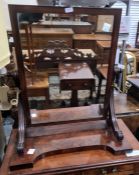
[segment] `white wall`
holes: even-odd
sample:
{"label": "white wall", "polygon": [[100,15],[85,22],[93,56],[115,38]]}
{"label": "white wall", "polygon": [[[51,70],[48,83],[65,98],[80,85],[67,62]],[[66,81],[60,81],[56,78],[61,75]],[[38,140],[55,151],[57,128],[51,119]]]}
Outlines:
{"label": "white wall", "polygon": [[10,17],[9,18],[8,4],[14,4],[29,5],[37,5],[37,0],[2,0],[3,8],[3,10],[5,14],[4,13],[5,19],[6,29],[9,30],[11,30]]}
{"label": "white wall", "polygon": [[20,0],[3,0],[5,1],[9,4],[22,4],[26,5],[24,4],[29,5],[36,5],[37,4],[37,0],[22,0],[24,1]]}
{"label": "white wall", "polygon": [[137,29],[137,25],[139,21],[139,1],[135,0],[137,1],[133,1],[131,2],[130,13],[131,18],[130,31],[129,40],[132,46],[136,45],[135,44],[136,35]]}
{"label": "white wall", "polygon": [[5,25],[7,30],[10,30],[11,28],[9,16],[8,6],[6,0],[3,0],[1,1],[4,14],[5,20]]}
{"label": "white wall", "polygon": [[[137,29],[137,25],[139,21],[139,0],[131,0],[130,5],[130,12],[129,10],[130,17],[130,21],[129,32],[128,43],[133,47],[135,47],[135,42]],[[123,15],[125,15],[125,9],[126,11],[125,4],[121,2],[118,2],[115,6],[115,7],[120,8],[122,8],[123,9],[122,14]]]}

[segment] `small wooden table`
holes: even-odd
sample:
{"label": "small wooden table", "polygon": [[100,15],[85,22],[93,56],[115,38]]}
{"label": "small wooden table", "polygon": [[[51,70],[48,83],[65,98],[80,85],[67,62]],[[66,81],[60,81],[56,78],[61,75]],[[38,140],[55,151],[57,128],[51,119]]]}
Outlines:
{"label": "small wooden table", "polygon": [[59,70],[60,82],[60,86],[61,90],[72,90],[71,106],[77,106],[78,104],[78,102],[77,91],[80,90],[90,89],[92,94],[92,91],[95,86],[95,80],[94,75],[93,75],[91,70],[87,63],[63,63],[59,64]]}

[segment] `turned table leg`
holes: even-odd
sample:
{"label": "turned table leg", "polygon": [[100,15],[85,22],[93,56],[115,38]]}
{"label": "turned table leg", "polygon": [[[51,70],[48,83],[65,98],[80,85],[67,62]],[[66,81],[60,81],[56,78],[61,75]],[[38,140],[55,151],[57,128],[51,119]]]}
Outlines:
{"label": "turned table leg", "polygon": [[72,107],[77,106],[78,106],[78,97],[77,90],[72,90],[71,104]]}

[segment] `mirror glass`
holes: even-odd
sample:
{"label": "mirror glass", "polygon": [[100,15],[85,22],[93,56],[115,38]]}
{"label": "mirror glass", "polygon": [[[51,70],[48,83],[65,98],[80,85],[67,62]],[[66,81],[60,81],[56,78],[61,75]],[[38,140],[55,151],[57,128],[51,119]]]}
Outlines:
{"label": "mirror glass", "polygon": [[[35,121],[40,110],[45,110],[67,107],[91,105],[97,103],[103,103],[105,94],[107,70],[111,44],[111,35],[113,28],[113,16],[101,15],[78,14],[68,13],[59,14],[57,13],[19,13],[18,15],[20,39],[22,50],[22,54],[24,62],[24,67],[27,90],[29,104],[32,120]],[[103,79],[101,89],[98,86],[100,80],[99,73],[98,74],[100,68],[103,73]]]}

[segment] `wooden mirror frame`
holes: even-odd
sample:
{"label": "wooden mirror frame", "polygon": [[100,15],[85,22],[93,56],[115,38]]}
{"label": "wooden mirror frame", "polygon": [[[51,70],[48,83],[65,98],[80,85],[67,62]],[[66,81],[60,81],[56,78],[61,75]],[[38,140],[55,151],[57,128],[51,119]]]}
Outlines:
{"label": "wooden mirror frame", "polygon": [[[18,22],[17,14],[20,13],[31,13],[29,12],[36,13],[65,13],[65,7],[36,6],[30,5],[9,5],[10,18],[11,20],[13,34],[14,38],[16,55],[17,58],[18,72],[20,83],[20,91],[21,89],[19,108],[19,127],[18,150],[22,152],[24,147],[25,125],[25,123],[27,127],[31,126],[31,120],[28,101],[27,97],[27,93],[25,77],[24,71],[23,60],[21,45],[20,38]],[[110,124],[117,139],[122,140],[123,136],[119,129],[115,115],[113,97],[113,92],[114,68],[115,58],[117,46],[119,29],[120,25],[121,13],[121,9],[101,8],[82,8],[76,7],[74,8],[73,9],[73,14],[83,14],[83,13],[91,15],[112,15],[114,16],[114,20],[113,27],[111,45],[111,49],[109,57],[109,66],[107,76],[107,83],[105,96],[104,103],[103,116],[106,121]]]}

